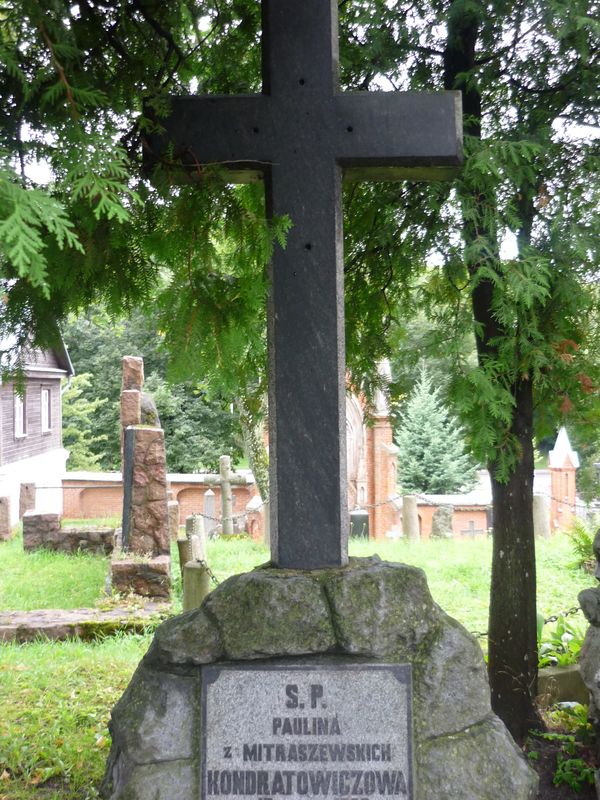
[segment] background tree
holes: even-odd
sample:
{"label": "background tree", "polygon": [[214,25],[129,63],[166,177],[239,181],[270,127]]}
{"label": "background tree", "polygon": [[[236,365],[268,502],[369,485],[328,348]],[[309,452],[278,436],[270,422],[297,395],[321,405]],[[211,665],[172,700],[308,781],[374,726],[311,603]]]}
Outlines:
{"label": "background tree", "polygon": [[104,446],[108,437],[103,433],[98,433],[95,417],[103,405],[107,402],[106,398],[90,398],[85,396],[83,392],[89,391],[91,382],[89,374],[84,373],[72,376],[62,394],[62,428],[63,446],[70,452],[66,467],[70,471],[82,470],[91,471],[100,471],[99,462],[102,455],[94,450]]}
{"label": "background tree", "polygon": [[[165,435],[168,471],[174,472],[217,471],[220,454],[230,454],[236,462],[241,456],[241,437],[236,415],[230,409],[231,402],[217,397],[209,400],[205,387],[197,380],[168,384],[165,377],[168,371],[168,353],[161,347],[163,337],[149,316],[137,310],[125,319],[111,318],[98,307],[66,323],[63,334],[76,370],[86,371],[85,380],[75,379],[77,398],[76,410],[87,402],[85,426],[97,434],[85,440],[89,457],[97,469],[120,470],[120,414],[121,360],[124,355],[139,355],[144,358],[145,388],[154,398]],[[77,468],[69,460],[69,470]]]}
{"label": "background tree", "polygon": [[407,400],[400,418],[398,431],[395,440],[399,448],[398,461],[398,476],[402,490],[406,493],[448,494],[467,490],[473,487],[475,480],[475,465],[465,447],[464,432],[457,421],[447,410],[442,400],[440,387],[435,386],[424,366],[412,392]]}

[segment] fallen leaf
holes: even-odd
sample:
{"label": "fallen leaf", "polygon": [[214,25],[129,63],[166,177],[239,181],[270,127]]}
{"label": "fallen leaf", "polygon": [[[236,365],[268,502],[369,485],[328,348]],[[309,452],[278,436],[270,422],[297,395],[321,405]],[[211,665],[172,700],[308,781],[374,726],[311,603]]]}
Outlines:
{"label": "fallen leaf", "polygon": [[6,782],[10,780],[10,773],[5,769],[0,775],[0,780]]}

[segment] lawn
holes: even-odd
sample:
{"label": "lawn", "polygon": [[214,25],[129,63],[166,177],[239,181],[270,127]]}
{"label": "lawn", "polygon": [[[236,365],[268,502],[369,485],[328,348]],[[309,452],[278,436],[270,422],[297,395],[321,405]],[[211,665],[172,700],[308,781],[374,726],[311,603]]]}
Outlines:
{"label": "lawn", "polygon": [[[86,800],[97,797],[97,787],[102,776],[110,741],[107,726],[109,711],[127,685],[132,673],[151,640],[151,634],[120,636],[93,643],[67,642],[0,646],[0,800]],[[473,632],[486,630],[491,552],[491,541],[449,541],[414,543],[402,541],[379,543],[357,541],[351,543],[351,554],[364,556],[376,552],[384,559],[409,563],[425,569],[434,599]],[[0,610],[91,605],[102,596],[108,564],[107,559],[91,556],[63,556],[49,553],[24,555],[20,538],[0,545],[3,567],[0,579]],[[596,583],[592,576],[573,567],[574,557],[567,537],[558,536],[549,541],[538,541],[538,607],[545,617],[577,605],[577,592]],[[209,542],[208,561],[219,580],[269,560],[266,548],[241,539],[228,542]],[[581,613],[575,618],[583,629]]]}

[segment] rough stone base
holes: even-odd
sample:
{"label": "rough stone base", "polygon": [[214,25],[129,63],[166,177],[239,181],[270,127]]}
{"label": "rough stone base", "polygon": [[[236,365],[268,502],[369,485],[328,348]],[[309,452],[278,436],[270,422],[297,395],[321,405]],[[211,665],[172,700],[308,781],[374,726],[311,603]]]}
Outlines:
{"label": "rough stone base", "polygon": [[41,548],[58,552],[73,553],[79,551],[104,555],[110,555],[114,549],[115,529],[106,527],[61,527],[60,515],[54,514],[40,514],[33,511],[27,511],[23,519],[23,546],[25,551],[30,551]]}
{"label": "rough stone base", "polygon": [[537,792],[538,777],[527,764],[502,723],[491,713],[486,671],[478,642],[433,602],[421,569],[382,562],[376,558],[351,560],[349,567],[308,572],[263,568],[228,579],[206,598],[202,607],[166,621],[157,630],[151,646],[114,711],[110,725],[113,742],[100,795],[109,800],[196,800],[200,797],[199,770],[200,708],[200,673],[202,665],[220,661],[240,661],[284,657],[370,660],[412,664],[416,797],[420,800],[533,800]]}
{"label": "rough stone base", "polygon": [[170,562],[170,556],[158,556],[154,558],[146,559],[136,557],[118,558],[114,559],[111,564],[112,584],[113,590],[120,594],[128,594],[132,592],[146,597],[169,598],[171,585]]}
{"label": "rough stone base", "polygon": [[39,514],[32,510],[28,510],[23,517],[23,547],[25,551],[29,551],[44,547],[52,549],[55,543],[59,541],[61,537],[60,522],[60,515],[51,513]]}

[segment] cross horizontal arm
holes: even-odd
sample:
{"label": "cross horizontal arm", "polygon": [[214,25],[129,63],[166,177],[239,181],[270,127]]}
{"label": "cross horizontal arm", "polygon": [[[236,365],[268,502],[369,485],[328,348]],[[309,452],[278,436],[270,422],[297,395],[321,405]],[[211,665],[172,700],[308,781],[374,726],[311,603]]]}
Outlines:
{"label": "cross horizontal arm", "polygon": [[410,92],[396,93],[384,92],[338,94],[334,100],[334,126],[336,130],[335,156],[347,176],[371,180],[394,180],[405,178],[437,180],[456,173],[456,169],[462,162],[462,122],[460,92],[447,92],[434,94]]}
{"label": "cross horizontal arm", "polygon": [[213,164],[228,169],[228,178],[231,182],[244,183],[252,181],[273,159],[272,145],[273,139],[270,99],[264,95],[253,95],[217,96],[181,96],[171,98],[171,113],[167,119],[159,121],[164,132],[149,135],[146,141],[147,157],[151,163],[166,155],[171,148],[174,160],[185,169],[200,173],[205,165]]}

